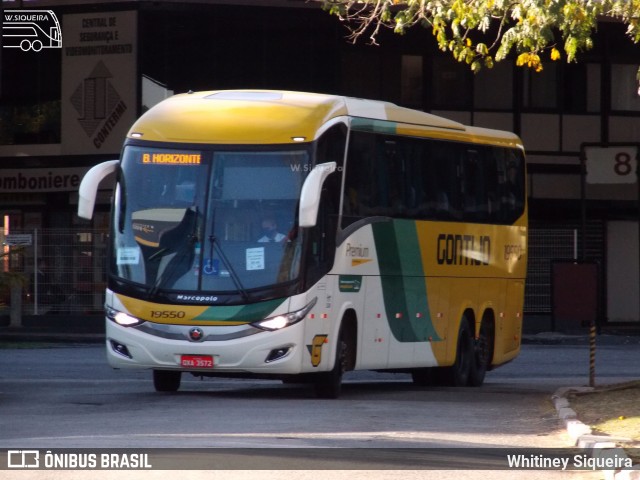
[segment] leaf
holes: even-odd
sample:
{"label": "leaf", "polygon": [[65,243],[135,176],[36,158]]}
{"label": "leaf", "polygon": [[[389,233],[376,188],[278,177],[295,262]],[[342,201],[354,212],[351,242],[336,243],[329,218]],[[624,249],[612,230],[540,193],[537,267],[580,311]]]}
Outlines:
{"label": "leaf", "polygon": [[489,54],[489,51],[487,45],[483,43],[478,43],[476,46],[476,51],[479,55],[484,56],[485,56]]}
{"label": "leaf", "polygon": [[518,56],[516,60],[516,65],[519,66],[524,66],[528,61],[529,54],[527,53],[523,53]]}
{"label": "leaf", "polygon": [[[493,57],[480,63],[499,61],[512,57],[516,57],[516,64],[540,71],[543,65],[538,55],[549,49],[551,61],[557,61],[565,57],[568,62],[576,61],[579,53],[591,49],[594,43],[593,36],[600,19],[611,20],[625,25],[627,38],[635,42],[640,42],[640,0],[360,0],[321,0],[324,9],[342,20],[350,32],[350,38],[354,41],[363,36],[374,41],[384,27],[389,27],[399,34],[416,25],[431,28],[440,49],[451,53],[457,60],[468,62],[473,72],[478,70],[477,57]],[[462,49],[474,49],[473,55]]]}

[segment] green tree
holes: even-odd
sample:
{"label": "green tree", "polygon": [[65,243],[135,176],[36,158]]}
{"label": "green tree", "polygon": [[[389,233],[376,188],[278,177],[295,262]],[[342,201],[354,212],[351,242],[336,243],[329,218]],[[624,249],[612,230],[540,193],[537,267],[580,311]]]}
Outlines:
{"label": "green tree", "polygon": [[[441,50],[451,52],[454,58],[469,65],[475,73],[483,67],[491,68],[495,62],[503,60],[511,53],[515,53],[516,64],[540,71],[547,59],[555,61],[563,58],[568,62],[575,62],[579,53],[591,49],[598,20],[606,18],[621,22],[627,26],[627,34],[634,43],[640,42],[640,0],[396,0],[323,0],[324,8],[344,21],[350,33],[349,37],[354,41],[366,35],[374,45],[382,28],[390,28],[401,35],[410,27],[417,25],[430,28]],[[640,82],[640,69],[637,76]]]}

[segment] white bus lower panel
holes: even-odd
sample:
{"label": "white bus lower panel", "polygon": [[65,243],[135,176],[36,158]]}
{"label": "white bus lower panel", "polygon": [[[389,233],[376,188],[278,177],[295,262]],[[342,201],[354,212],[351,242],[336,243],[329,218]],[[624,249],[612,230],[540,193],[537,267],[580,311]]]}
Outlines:
{"label": "white bus lower panel", "polygon": [[[192,372],[215,373],[247,373],[284,375],[301,373],[302,357],[304,350],[301,325],[296,325],[274,332],[260,331],[254,334],[223,340],[205,340],[209,338],[223,338],[228,335],[233,336],[218,327],[201,327],[204,340],[194,341],[153,335],[135,328],[122,327],[107,320],[106,337],[108,362],[112,367],[122,369],[172,369]],[[178,327],[187,331],[194,326],[167,326],[172,328]]]}

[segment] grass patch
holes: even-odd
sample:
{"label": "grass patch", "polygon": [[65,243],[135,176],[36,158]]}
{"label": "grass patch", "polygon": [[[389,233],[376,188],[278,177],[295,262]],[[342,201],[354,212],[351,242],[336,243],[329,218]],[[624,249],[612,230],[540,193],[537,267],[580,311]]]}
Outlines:
{"label": "grass patch", "polygon": [[628,443],[620,442],[621,446],[631,448],[627,451],[635,463],[640,462],[639,450],[640,444],[640,380],[598,388],[590,392],[571,392],[567,397],[572,408],[576,413],[579,420],[592,428],[595,434],[600,434],[631,439]]}

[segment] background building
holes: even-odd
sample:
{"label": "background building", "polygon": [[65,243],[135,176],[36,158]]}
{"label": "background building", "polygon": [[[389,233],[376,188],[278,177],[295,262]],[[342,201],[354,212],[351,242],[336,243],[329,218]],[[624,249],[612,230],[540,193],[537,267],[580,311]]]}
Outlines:
{"label": "background building", "polygon": [[[25,271],[30,281],[24,296],[24,314],[100,312],[104,285],[104,248],[110,193],[105,191],[91,224],[75,216],[79,180],[92,165],[117,156],[128,128],[140,114],[170,94],[202,89],[265,88],[313,91],[385,100],[437,114],[468,124],[514,131],[523,138],[528,154],[531,237],[529,280],[526,297],[525,328],[536,331],[553,327],[555,260],[587,259],[597,261],[599,320],[607,325],[640,324],[639,214],[635,159],[617,167],[626,181],[612,185],[581,184],[581,152],[585,143],[606,144],[612,156],[640,142],[640,100],[636,78],[640,49],[625,36],[625,27],[615,23],[601,23],[593,50],[580,55],[580,64],[547,61],[543,73],[530,72],[505,61],[477,75],[437,49],[430,31],[416,27],[403,37],[384,31],[377,46],[348,43],[344,26],[317,6],[303,1],[73,1],[24,0],[3,2],[3,9],[51,10],[57,17],[62,40],[58,45],[44,44],[39,51],[9,48],[6,36],[0,51],[0,231],[6,255],[0,258],[3,271]],[[555,295],[581,296],[592,291],[578,280],[573,290]]]}

